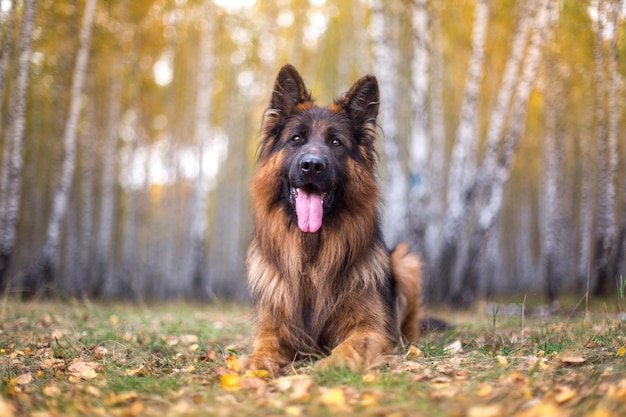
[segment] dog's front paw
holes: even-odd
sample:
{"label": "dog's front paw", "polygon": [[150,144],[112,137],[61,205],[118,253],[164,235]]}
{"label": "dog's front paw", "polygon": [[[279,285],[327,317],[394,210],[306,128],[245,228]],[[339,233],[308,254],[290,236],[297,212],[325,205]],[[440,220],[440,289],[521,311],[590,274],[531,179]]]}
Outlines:
{"label": "dog's front paw", "polygon": [[264,370],[269,371],[270,375],[274,376],[278,375],[282,367],[280,363],[275,358],[267,356],[263,356],[252,354],[240,358],[239,361],[240,371],[244,373],[249,370]]}
{"label": "dog's front paw", "polygon": [[352,357],[348,355],[343,355],[336,353],[332,353],[331,355],[318,361],[315,366],[318,370],[333,369],[342,369],[340,368],[348,369],[355,372],[363,372],[363,364],[360,358]]}

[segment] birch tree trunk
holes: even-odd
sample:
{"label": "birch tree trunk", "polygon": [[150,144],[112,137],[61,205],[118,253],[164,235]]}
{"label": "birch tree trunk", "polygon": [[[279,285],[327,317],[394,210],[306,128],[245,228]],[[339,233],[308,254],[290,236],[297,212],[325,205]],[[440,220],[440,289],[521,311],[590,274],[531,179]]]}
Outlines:
{"label": "birch tree trunk", "polygon": [[[617,31],[620,23],[625,4],[621,4],[623,0],[611,0],[609,15],[611,23],[610,44],[610,50],[608,60],[609,81],[608,92],[608,133],[609,155],[609,166],[611,181],[611,189],[614,193],[613,197],[613,210],[617,218],[617,207],[619,203],[617,200],[618,173],[618,135],[620,112],[618,97],[622,96],[620,93],[621,78],[617,68],[618,58],[618,46],[617,48],[618,35]],[[608,267],[609,274],[607,274],[608,279],[606,283],[609,291],[616,288],[610,284],[616,283],[619,278],[619,270],[621,259],[623,252],[620,251],[622,248],[621,242],[626,231],[626,218],[622,217],[620,226],[615,218],[615,247],[612,252]],[[626,205],[623,209],[626,215]],[[622,186],[626,187],[624,180]],[[626,193],[624,195],[625,200],[626,202]]]}
{"label": "birch tree trunk", "polygon": [[434,258],[443,221],[441,214],[445,211],[444,192],[435,192],[435,190],[445,190],[445,180],[446,138],[444,107],[444,77],[443,40],[442,25],[440,13],[432,13],[431,31],[432,37],[432,55],[431,90],[431,123],[430,127],[431,141],[431,154],[429,166],[430,172],[434,174],[429,177],[431,188],[431,194],[427,210],[425,214],[428,225],[426,231],[424,253],[426,262],[430,262]]}
{"label": "birch tree trunk", "polygon": [[65,154],[62,164],[60,182],[53,196],[52,208],[45,241],[43,248],[35,264],[27,274],[24,285],[24,294],[27,295],[41,289],[41,283],[47,287],[54,282],[58,262],[60,235],[62,221],[65,215],[70,193],[76,161],[77,135],[77,130],[82,104],[82,93],[88,62],[91,38],[93,17],[95,13],[96,0],[87,0],[85,7],[79,38],[79,43],[70,94],[70,106],[64,132],[63,139]]}
{"label": "birch tree trunk", "polygon": [[469,239],[469,245],[464,263],[460,269],[461,285],[453,298],[457,303],[468,305],[474,301],[479,282],[481,253],[484,248],[501,211],[504,192],[504,185],[509,177],[512,163],[519,141],[523,135],[528,107],[528,101],[541,61],[542,49],[550,33],[550,20],[552,9],[557,4],[552,0],[541,0],[534,21],[535,30],[531,39],[522,71],[511,106],[511,114],[509,123],[495,171],[486,173],[487,179],[485,188],[475,190],[476,196],[473,207],[473,212],[477,214],[478,219]]}
{"label": "birch tree trunk", "polygon": [[[600,166],[600,176],[598,210],[598,227],[596,239],[596,249],[594,255],[594,266],[598,278],[593,292],[597,295],[608,295],[611,290],[615,288],[613,284],[617,278],[616,257],[618,232],[617,225],[617,198],[616,194],[617,164],[617,128],[618,110],[616,104],[617,74],[616,67],[616,56],[611,52],[608,58],[608,81],[605,57],[604,37],[605,33],[604,14],[611,21],[609,34],[611,45],[616,35],[616,27],[619,10],[619,4],[614,1],[608,4],[601,0],[593,3],[597,8],[599,16],[594,22],[594,33],[595,37],[594,50],[596,69],[596,77],[598,85],[596,103],[596,120],[598,131]],[[606,106],[609,112],[607,120]]]}
{"label": "birch tree trunk", "polygon": [[86,296],[89,284],[92,280],[92,269],[90,265],[90,256],[92,255],[93,243],[94,206],[95,198],[94,186],[95,144],[95,105],[91,103],[87,106],[86,113],[86,118],[88,121],[88,130],[80,144],[82,149],[83,161],[81,176],[81,223],[78,254],[78,274],[79,280],[73,283],[74,289],[77,295]]}
{"label": "birch tree trunk", "polygon": [[26,123],[27,90],[29,75],[36,2],[35,0],[25,0],[24,5],[17,51],[18,55],[14,81],[10,98],[10,106],[8,114],[7,129],[5,133],[5,152],[9,155],[3,162],[2,171],[6,169],[6,173],[1,175],[7,179],[2,192],[2,204],[0,204],[0,289],[6,285],[6,275],[13,250],[16,242],[17,228],[22,190],[23,153]]}
{"label": "birch tree trunk", "polygon": [[[17,6],[12,2],[9,14],[6,18],[6,27],[4,28],[4,32],[0,31],[0,36],[3,36],[2,45],[0,52],[0,126],[2,126],[3,107],[5,94],[6,80],[12,47],[12,38],[13,28]],[[0,192],[6,188],[6,181],[4,171],[6,170],[2,168],[2,176],[0,179]],[[4,167],[7,161],[4,158],[2,166]],[[5,151],[3,155],[5,156],[9,155],[9,152]],[[0,138],[1,140],[2,134],[1,133]]]}
{"label": "birch tree trunk", "polygon": [[89,294],[95,297],[99,297],[109,290],[116,292],[115,288],[106,289],[110,286],[114,260],[112,249],[113,234],[115,221],[116,179],[116,162],[118,139],[118,130],[121,108],[122,92],[120,62],[112,64],[111,88],[109,94],[107,114],[107,119],[102,152],[102,167],[100,212],[96,236],[95,264],[92,279],[89,284]]}
{"label": "birch tree trunk", "polygon": [[383,214],[383,228],[387,245],[392,247],[399,243],[406,232],[408,224],[408,213],[407,182],[401,157],[397,134],[394,104],[396,95],[397,75],[397,54],[398,46],[389,36],[388,18],[385,13],[385,2],[381,0],[375,0],[373,4],[372,31],[375,72],[380,86],[380,102],[379,123],[383,131],[382,145],[385,158],[386,170],[384,180],[386,193]]}
{"label": "birch tree trunk", "polygon": [[211,1],[205,1],[204,8],[205,24],[201,33],[198,58],[196,106],[194,134],[195,144],[198,154],[198,173],[194,186],[188,229],[188,240],[189,244],[186,256],[184,276],[188,283],[185,288],[192,291],[195,296],[206,297],[210,294],[207,279],[206,250],[206,239],[208,219],[209,198],[208,181],[203,170],[204,164],[205,150],[210,141],[214,140],[211,123],[213,81],[215,62],[214,46],[215,28],[215,11]]}
{"label": "birch tree trunk", "polygon": [[[543,185],[544,192],[540,201],[542,218],[542,247],[544,280],[547,284],[547,294],[549,302],[556,300],[562,281],[562,275],[558,265],[563,253],[559,250],[561,239],[561,232],[562,228],[560,214],[563,207],[561,184],[559,179],[562,172],[562,157],[563,153],[562,138],[556,125],[557,121],[557,111],[560,110],[559,97],[562,92],[558,86],[558,80],[549,80],[549,85],[546,92],[547,100],[545,119],[545,134],[542,141],[543,147],[543,168],[544,172]],[[550,71],[555,71],[555,67],[551,66]]]}
{"label": "birch tree trunk", "polygon": [[533,19],[533,12],[536,8],[538,0],[525,0],[520,19],[511,44],[511,51],[506,63],[494,105],[489,117],[486,138],[486,151],[474,187],[480,189],[485,188],[491,174],[496,171],[499,146],[504,128],[509,112],[511,100],[513,96],[515,84],[520,76],[520,67],[528,41],[528,37]]}
{"label": "birch tree trunk", "polygon": [[410,217],[413,234],[417,249],[421,253],[426,253],[425,237],[428,218],[427,210],[432,192],[431,178],[428,172],[428,160],[430,153],[430,146],[428,138],[428,111],[429,79],[429,54],[430,42],[428,22],[429,24],[429,16],[426,0],[417,0],[412,3],[413,7],[412,12],[413,50],[411,79],[412,83],[411,100],[413,107],[413,116],[411,120],[411,134],[409,167],[411,175],[410,198]]}
{"label": "birch tree trunk", "polygon": [[475,174],[476,156],[478,147],[479,127],[479,116],[478,111],[481,85],[483,76],[483,67],[485,43],[489,13],[489,0],[478,0],[475,9],[472,36],[472,48],[459,125],[457,131],[451,159],[448,182],[447,203],[447,210],[443,227],[442,245],[439,252],[438,269],[440,276],[438,280],[431,280],[431,292],[436,299],[442,299],[447,295],[454,284],[455,269],[459,250],[459,243],[462,239],[467,212],[469,185]]}

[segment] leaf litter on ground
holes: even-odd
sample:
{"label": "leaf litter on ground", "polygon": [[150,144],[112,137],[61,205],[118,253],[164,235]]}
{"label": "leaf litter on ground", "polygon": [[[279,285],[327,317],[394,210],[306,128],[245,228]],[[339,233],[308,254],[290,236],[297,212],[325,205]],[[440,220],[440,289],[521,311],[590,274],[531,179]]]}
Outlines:
{"label": "leaf litter on ground", "polygon": [[250,351],[252,329],[248,305],[205,305],[179,302],[137,306],[44,301],[27,303],[5,298],[0,315],[0,371],[1,377],[0,416],[110,415],[114,416],[253,415],[321,416],[330,414],[397,417],[404,416],[488,416],[607,417],[626,415],[626,340],[621,315],[609,315],[605,310],[575,316],[501,317],[497,321],[479,308],[470,315],[441,312],[454,325],[451,330],[424,335],[418,343],[401,347],[376,368],[359,375],[346,370],[317,371],[310,360],[295,361],[288,373],[272,378],[265,370],[241,372],[239,358]]}

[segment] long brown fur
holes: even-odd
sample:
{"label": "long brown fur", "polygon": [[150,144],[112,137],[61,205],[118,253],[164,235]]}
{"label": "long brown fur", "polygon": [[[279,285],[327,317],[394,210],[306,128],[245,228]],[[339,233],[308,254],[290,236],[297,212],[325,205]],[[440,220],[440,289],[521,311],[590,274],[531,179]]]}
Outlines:
{"label": "long brown fur", "polygon": [[[342,366],[361,371],[375,363],[403,337],[405,341],[415,340],[419,334],[419,259],[408,252],[408,245],[400,245],[391,255],[384,246],[378,220],[379,190],[376,178],[376,118],[378,111],[378,84],[373,76],[362,77],[346,94],[327,107],[316,107],[296,69],[288,65],[282,68],[276,80],[269,106],[264,115],[258,163],[251,185],[255,232],[247,254],[248,286],[255,306],[257,330],[253,353],[241,362],[244,368],[265,369],[275,374],[302,354],[331,354],[318,362],[318,366]],[[293,208],[286,200],[286,172],[299,148],[288,141],[294,126],[304,131],[311,143],[326,152],[338,152],[329,157],[341,176],[341,198],[324,217],[323,226],[315,233],[303,233],[298,227]],[[327,149],[325,139],[330,131],[339,136],[344,149]]]}

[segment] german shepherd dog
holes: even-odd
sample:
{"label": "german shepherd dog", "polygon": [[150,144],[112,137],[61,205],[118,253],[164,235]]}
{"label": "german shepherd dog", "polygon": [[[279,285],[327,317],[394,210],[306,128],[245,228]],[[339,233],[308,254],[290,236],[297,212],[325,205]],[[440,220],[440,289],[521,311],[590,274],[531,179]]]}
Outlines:
{"label": "german shepherd dog", "polygon": [[241,360],[242,369],[264,369],[275,375],[302,355],[328,355],[316,364],[320,367],[346,367],[356,371],[363,371],[375,364],[401,340],[413,342],[419,335],[420,262],[417,257],[409,253],[407,244],[401,244],[391,254],[384,246],[379,220],[379,189],[376,177],[377,155],[375,149],[379,103],[379,91],[376,77],[369,75],[361,78],[343,96],[324,108],[315,104],[301,77],[294,67],[286,64],[277,76],[269,105],[263,116],[257,167],[251,183],[255,232],[247,254],[246,263],[249,289],[255,308],[257,330],[253,352]]}

